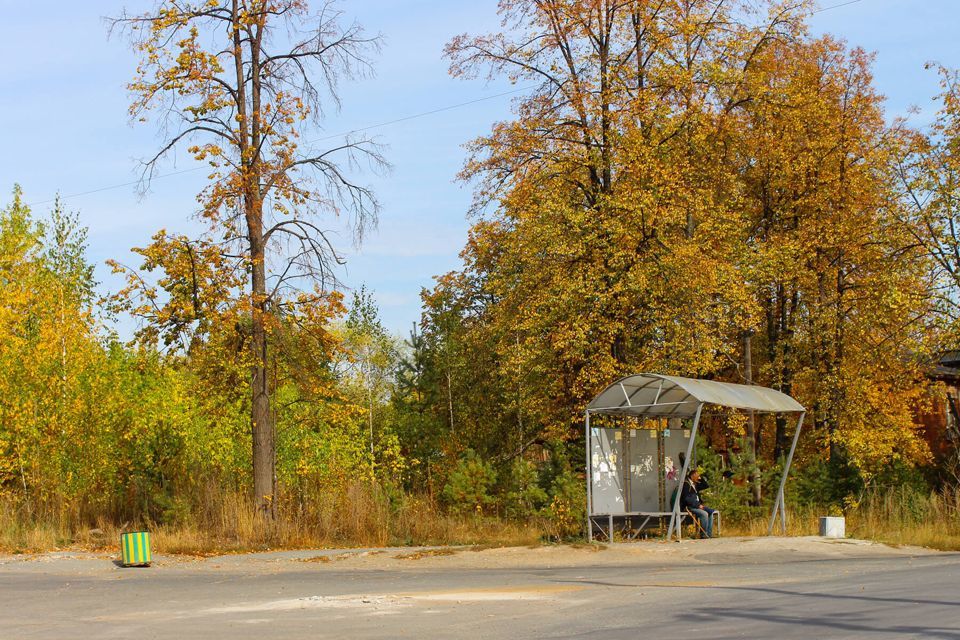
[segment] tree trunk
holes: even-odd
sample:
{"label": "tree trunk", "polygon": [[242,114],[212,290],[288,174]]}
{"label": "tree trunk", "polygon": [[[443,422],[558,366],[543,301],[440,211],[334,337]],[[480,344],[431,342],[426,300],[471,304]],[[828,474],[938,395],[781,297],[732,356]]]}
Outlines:
{"label": "tree trunk", "polygon": [[[754,504],[759,505],[761,501],[761,477],[757,459],[756,440],[756,431],[755,412],[750,409],[746,429],[748,452],[748,461],[752,480],[753,498]],[[747,385],[752,384],[752,348],[751,339],[753,331],[746,331],[743,336],[744,379]]]}
{"label": "tree trunk", "polygon": [[[251,346],[253,354],[252,375],[252,431],[253,453],[254,497],[257,512],[270,517],[275,515],[274,489],[275,467],[274,442],[274,418],[270,405],[270,392],[267,372],[268,360],[268,344],[265,319],[266,284],[262,236],[262,226],[254,224],[249,228],[252,260],[252,291],[251,300],[252,322],[252,337]],[[259,222],[259,215],[253,214],[252,219]]]}
{"label": "tree trunk", "polygon": [[[239,93],[239,109],[241,137],[241,159],[245,169],[244,200],[251,261],[251,347],[253,356],[251,381],[252,393],[251,420],[255,509],[257,513],[273,518],[276,514],[275,493],[275,419],[271,410],[268,372],[269,358],[267,328],[267,294],[265,248],[263,220],[263,200],[260,188],[262,167],[260,162],[261,132],[261,77],[260,73],[262,28],[252,24],[245,28],[250,59],[250,83],[244,81],[242,60],[243,42],[239,37],[240,29],[235,30],[234,35],[237,84],[241,89]],[[233,2],[234,24],[241,24],[237,3]],[[244,88],[248,85],[250,89],[249,112]]]}
{"label": "tree trunk", "polygon": [[374,432],[373,409],[373,387],[371,357],[372,359],[371,348],[368,344],[366,348],[366,380],[368,400],[368,424],[370,444],[371,470],[375,469]]}
{"label": "tree trunk", "polygon": [[447,394],[449,418],[449,426],[451,432],[454,428],[454,411],[452,397],[452,381],[448,363],[446,374],[447,384]]}

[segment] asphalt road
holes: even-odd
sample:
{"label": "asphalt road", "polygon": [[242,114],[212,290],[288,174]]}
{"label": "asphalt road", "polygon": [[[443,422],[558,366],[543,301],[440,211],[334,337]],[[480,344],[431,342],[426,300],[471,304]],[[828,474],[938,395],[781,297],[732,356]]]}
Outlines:
{"label": "asphalt road", "polygon": [[960,554],[891,549],[877,545],[839,544],[813,539],[780,542],[728,540],[660,544],[616,545],[598,551],[568,547],[533,549],[414,553],[410,550],[275,553],[205,559],[161,559],[153,568],[121,569],[107,555],[69,554],[0,557],[0,638],[178,638],[605,638],[881,638],[885,637],[960,638]]}

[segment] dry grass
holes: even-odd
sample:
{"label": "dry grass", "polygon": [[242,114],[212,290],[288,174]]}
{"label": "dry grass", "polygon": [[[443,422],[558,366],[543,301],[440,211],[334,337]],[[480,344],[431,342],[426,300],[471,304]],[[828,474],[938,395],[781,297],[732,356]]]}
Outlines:
{"label": "dry grass", "polygon": [[[249,500],[241,494],[209,492],[200,499],[202,506],[174,523],[116,522],[103,518],[87,521],[62,509],[45,515],[27,514],[13,503],[0,501],[0,551],[21,553],[70,548],[116,552],[121,531],[144,527],[151,531],[155,553],[209,555],[275,549],[461,545],[479,548],[538,545],[548,538],[549,528],[537,519],[522,523],[483,517],[450,515],[426,498],[411,496],[387,497],[375,486],[357,483],[338,493],[322,494],[303,501],[287,500],[278,506],[282,517],[270,521],[256,516]],[[960,550],[960,492],[924,493],[908,488],[870,494],[845,511],[847,535],[898,545],[913,545],[945,550]],[[830,514],[827,508],[788,509],[788,536],[817,535],[819,516]],[[730,518],[724,519],[724,536],[765,536],[769,521],[765,516],[738,522]]]}
{"label": "dry grass", "polygon": [[960,550],[960,490],[949,490],[937,493],[922,493],[906,488],[898,488],[887,492],[868,495],[848,517],[848,533],[857,537],[867,537],[892,544],[921,546],[944,550]]}
{"label": "dry grass", "polygon": [[326,564],[332,562],[331,556],[311,556],[313,557],[303,558],[299,559],[300,562],[311,563],[319,563]]}
{"label": "dry grass", "polygon": [[[786,536],[804,536],[817,535],[819,527],[819,515],[825,514],[827,510],[819,510],[815,509],[805,510],[788,509]],[[769,524],[769,516],[739,521],[724,518],[722,532],[723,536],[743,536],[750,537],[767,535]],[[774,531],[775,534],[780,534],[780,523],[778,518]]]}
{"label": "dry grass", "polygon": [[460,550],[450,549],[429,549],[415,552],[395,555],[393,559],[418,560],[427,557],[449,556],[458,553]]}
{"label": "dry grass", "polygon": [[[887,491],[868,493],[858,504],[850,506],[843,514],[846,519],[846,533],[850,537],[877,541],[897,545],[919,546],[943,550],[960,550],[960,490],[927,493],[908,488],[895,488]],[[806,536],[819,534],[819,516],[834,515],[828,507],[807,507],[800,509],[788,509],[787,536]],[[731,536],[757,536],[766,534],[769,526],[769,517],[738,522],[724,520],[723,534]],[[779,533],[779,519],[774,532]]]}
{"label": "dry grass", "polygon": [[445,514],[431,499],[410,496],[388,497],[378,488],[367,483],[356,483],[341,492],[316,495],[307,500],[286,500],[277,506],[280,517],[272,520],[255,515],[250,499],[238,493],[210,493],[202,496],[201,506],[171,524],[144,522],[117,523],[99,519],[94,523],[75,517],[46,515],[29,517],[13,504],[0,502],[0,551],[19,553],[69,548],[118,551],[120,532],[143,527],[150,531],[155,553],[207,555],[276,549],[406,546],[415,545],[472,545],[511,546],[538,543],[544,536],[544,528],[535,520],[528,523],[507,522],[494,518]]}

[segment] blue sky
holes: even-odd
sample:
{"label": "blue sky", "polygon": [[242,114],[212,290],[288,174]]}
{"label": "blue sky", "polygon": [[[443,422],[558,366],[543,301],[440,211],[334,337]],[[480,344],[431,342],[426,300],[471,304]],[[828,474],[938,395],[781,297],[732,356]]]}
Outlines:
{"label": "blue sky", "polygon": [[[4,127],[4,152],[0,158],[0,186],[6,203],[13,183],[20,183],[37,213],[47,212],[55,192],[67,196],[136,180],[137,160],[156,150],[159,141],[152,126],[128,124],[126,83],[131,79],[135,62],[124,41],[107,38],[102,16],[117,14],[123,6],[138,13],[154,3],[117,0],[70,2],[0,0],[5,18],[0,27],[0,114]],[[462,145],[508,115],[511,96],[501,96],[374,130],[394,170],[383,176],[365,175],[384,205],[379,227],[355,250],[346,234],[339,239],[349,261],[341,279],[351,288],[366,284],[374,293],[386,326],[404,334],[420,314],[419,293],[436,276],[457,267],[469,224],[465,214],[470,201],[470,189],[453,181],[464,157]],[[495,31],[499,26],[495,0],[352,0],[342,6],[371,32],[381,32],[386,40],[375,78],[343,87],[343,112],[330,115],[316,138],[499,94],[514,88],[507,84],[456,80],[449,77],[441,48],[456,33]],[[922,109],[910,118],[919,124],[929,119],[938,84],[934,73],[923,70],[924,63],[933,60],[960,67],[960,3],[956,0],[862,0],[816,14],[811,24],[815,33],[829,32],[876,53],[876,85],[888,98],[888,115],[905,115],[912,104]],[[145,245],[157,229],[188,232],[198,227],[191,219],[204,171],[158,179],[144,198],[129,186],[65,198],[67,208],[78,212],[90,231],[90,251],[103,292],[121,286],[103,262],[111,258],[136,264],[129,247]],[[191,160],[180,158],[164,166],[165,173],[191,168]],[[848,0],[822,0],[821,7],[836,5]]]}

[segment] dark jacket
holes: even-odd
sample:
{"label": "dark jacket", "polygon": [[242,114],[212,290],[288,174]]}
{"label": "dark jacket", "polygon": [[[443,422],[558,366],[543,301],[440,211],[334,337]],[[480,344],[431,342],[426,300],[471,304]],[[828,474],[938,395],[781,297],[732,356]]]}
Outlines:
{"label": "dark jacket", "polygon": [[697,486],[688,478],[683,484],[681,492],[680,506],[683,510],[700,508],[702,501],[699,495]]}

